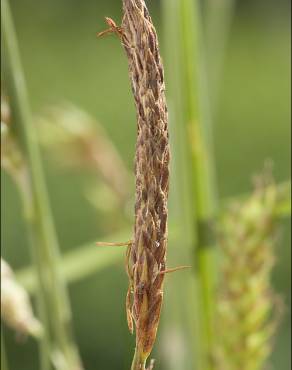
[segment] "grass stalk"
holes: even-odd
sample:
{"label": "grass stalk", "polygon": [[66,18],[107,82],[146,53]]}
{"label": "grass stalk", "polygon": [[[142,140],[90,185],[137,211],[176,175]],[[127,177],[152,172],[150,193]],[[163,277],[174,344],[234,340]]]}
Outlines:
{"label": "grass stalk", "polygon": [[3,330],[1,326],[1,370],[9,370],[7,359],[5,344],[4,339]]}
{"label": "grass stalk", "polygon": [[[167,98],[169,109],[170,138],[172,154],[172,164],[171,173],[174,173],[170,186],[170,222],[178,227],[178,232],[175,238],[171,238],[168,259],[171,264],[189,263],[193,265],[194,251],[197,239],[197,228],[194,222],[194,198],[192,184],[192,155],[188,141],[188,134],[185,123],[184,108],[184,89],[181,82],[182,52],[180,45],[181,34],[179,29],[180,19],[180,2],[176,0],[163,0],[162,5],[162,10],[164,30],[164,56],[166,71]],[[169,302],[165,308],[164,340],[165,344],[165,355],[164,359],[167,369],[173,370],[180,369],[202,369],[202,349],[200,344],[198,302],[194,294],[197,283],[194,274],[185,273],[175,276],[168,288],[166,298]],[[189,302],[183,305],[182,302]]]}
{"label": "grass stalk", "polygon": [[208,66],[209,84],[210,97],[212,104],[212,111],[215,112],[218,102],[224,58],[234,12],[235,8],[235,0],[222,0],[218,1],[214,0],[207,0],[205,12],[206,16],[205,33],[206,56],[207,55],[206,61]]}
{"label": "grass stalk", "polygon": [[141,357],[138,351],[136,349],[135,351],[131,367],[131,370],[145,370],[146,362],[146,360],[141,358]]}
{"label": "grass stalk", "polygon": [[[29,103],[16,37],[8,0],[2,0],[1,5],[2,32],[4,44],[4,53],[8,77],[8,81],[16,115],[23,135],[29,163],[31,186],[30,204],[26,211],[26,218],[30,233],[40,283],[43,290],[42,299],[42,305],[48,309],[46,318],[50,317],[50,324],[57,349],[63,355],[67,370],[80,369],[81,367],[71,332],[71,315],[69,302],[65,284],[61,276],[58,263],[59,257],[59,248],[52,219],[41,161],[41,157]],[[48,361],[45,365],[44,369],[48,369]],[[47,330],[49,326],[44,323]]]}
{"label": "grass stalk", "polygon": [[211,126],[211,112],[210,108],[204,59],[204,49],[202,43],[202,24],[198,1],[182,0],[180,4],[180,21],[182,56],[182,78],[185,95],[184,115],[186,126],[186,130],[190,133],[192,153],[193,174],[192,181],[194,196],[194,220],[197,226],[198,234],[197,243],[195,247],[197,262],[197,275],[199,283],[199,301],[201,305],[200,319],[201,323],[201,337],[203,349],[202,365],[204,369],[212,369],[209,359],[214,343],[214,313],[215,267],[214,263],[215,251],[211,234],[210,221],[214,218],[216,210],[216,195],[215,172]]}
{"label": "grass stalk", "polygon": [[[44,335],[39,341],[40,370],[50,370],[51,368],[50,362],[51,352],[50,327],[46,310],[45,290],[43,288],[43,278],[42,269],[38,261],[38,241],[34,237],[34,230],[29,226],[29,235],[32,257],[38,272],[37,287],[37,304],[38,314],[44,328]],[[9,45],[9,43],[11,32],[14,39],[14,31],[9,9],[9,5],[4,0],[1,4],[1,41],[3,37],[3,44]],[[18,187],[25,213],[28,214],[28,210],[30,207],[31,202],[29,184],[25,189],[22,187]],[[10,55],[4,47],[4,51],[5,57]],[[27,168],[25,168],[25,172],[27,172]]]}
{"label": "grass stalk", "polygon": [[[108,268],[116,263],[122,263],[125,252],[123,248],[96,247],[96,241],[93,241],[75,248],[64,254],[61,260],[62,268],[62,277],[69,283],[73,283],[80,280],[97,273],[104,268]],[[25,288],[28,291],[32,294],[35,293],[37,287],[36,280],[36,272],[34,267],[27,267],[17,272],[17,278]],[[131,230],[127,230],[117,233],[105,238],[105,241],[120,240],[127,240],[131,234]]]}
{"label": "grass stalk", "polygon": [[167,55],[166,59],[171,61],[169,75],[176,80],[176,86],[169,89],[172,96],[170,101],[174,103],[175,115],[175,123],[173,135],[179,134],[180,141],[174,139],[174,150],[177,154],[177,163],[184,175],[178,174],[179,178],[184,180],[177,186],[180,188],[183,211],[188,219],[187,225],[191,225],[193,231],[189,230],[187,234],[190,241],[192,250],[196,252],[196,273],[197,287],[195,295],[200,307],[193,307],[193,314],[199,322],[196,329],[197,333],[196,348],[196,365],[198,369],[210,369],[208,357],[214,342],[213,324],[214,278],[214,250],[210,236],[209,220],[214,218],[216,206],[215,180],[212,147],[212,137],[210,125],[210,111],[207,84],[206,72],[202,63],[203,49],[200,43],[201,35],[201,21],[196,2],[189,0],[173,1],[165,1],[163,11],[165,19],[165,38],[169,47],[166,51]]}

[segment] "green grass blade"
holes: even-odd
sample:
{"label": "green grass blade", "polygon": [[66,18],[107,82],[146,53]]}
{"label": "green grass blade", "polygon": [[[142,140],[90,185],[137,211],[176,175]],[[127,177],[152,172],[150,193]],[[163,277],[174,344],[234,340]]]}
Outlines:
{"label": "green grass blade", "polygon": [[204,37],[206,48],[206,54],[207,56],[206,61],[208,68],[210,98],[212,103],[212,110],[214,114],[218,105],[220,86],[225,54],[230,33],[231,25],[235,9],[235,0],[207,0],[205,6],[206,6],[205,13],[206,22],[205,23],[205,37]]}
{"label": "green grass blade", "polygon": [[[180,19],[180,2],[176,0],[164,0],[162,9],[164,24],[164,36],[165,52],[164,58],[166,73],[167,96],[169,111],[170,135],[172,158],[170,197],[170,221],[177,226],[179,231],[176,239],[170,239],[168,255],[168,263],[177,265],[184,264],[191,264],[194,268],[194,248],[197,238],[197,229],[194,220],[194,196],[192,184],[192,155],[188,141],[189,133],[185,124],[184,105],[185,94],[182,82],[182,51],[180,45],[181,40]],[[200,347],[198,306],[194,293],[196,289],[196,276],[190,272],[181,272],[173,277],[167,290],[165,302],[163,334],[165,350],[165,367],[170,370],[183,369],[195,369],[195,364],[202,357]]]}
{"label": "green grass blade", "polygon": [[[43,319],[48,336],[47,318],[51,318],[50,323],[54,333],[54,339],[57,343],[58,349],[65,356],[69,370],[73,367],[80,368],[78,354],[72,337],[70,319],[71,321],[71,312],[65,283],[59,272],[59,261],[60,255],[49,204],[36,132],[31,114],[25,80],[19,53],[16,36],[10,11],[8,0],[2,0],[1,6],[2,34],[3,38],[5,63],[7,75],[8,89],[11,95],[11,99],[18,123],[23,135],[24,145],[26,149],[31,175],[31,181],[30,208],[26,210],[27,222],[34,251],[35,260],[38,266],[39,280],[41,285],[39,290],[42,298],[42,310],[46,308],[51,311]],[[48,368],[48,359],[45,367]]]}
{"label": "green grass blade", "polygon": [[170,70],[166,76],[167,89],[169,93],[170,115],[170,120],[174,122],[173,129],[173,145],[175,173],[178,180],[176,192],[180,198],[177,202],[181,207],[181,212],[184,216],[186,228],[181,237],[190,241],[189,249],[196,253],[195,264],[197,286],[190,295],[194,297],[196,302],[192,307],[193,311],[193,322],[199,322],[196,328],[195,355],[198,369],[207,369],[207,354],[211,352],[213,344],[213,333],[214,283],[215,275],[214,260],[215,250],[212,244],[208,222],[214,218],[217,206],[216,201],[216,189],[213,158],[213,148],[211,128],[211,116],[208,93],[208,85],[204,60],[204,50],[201,44],[201,15],[197,8],[197,3],[191,0],[174,0],[164,2],[163,10],[165,22],[165,37],[167,44],[166,56],[165,61]]}
{"label": "green grass blade", "polygon": [[[125,248],[121,247],[108,247],[96,246],[96,240],[76,248],[65,254],[62,258],[62,271],[61,269],[62,277],[69,283],[74,283],[101,271],[102,269],[107,268],[117,263],[123,264],[123,258],[125,255]],[[35,293],[37,287],[36,284],[36,272],[34,268],[30,267],[17,271],[17,278],[26,289],[31,293]],[[128,240],[132,230],[127,230],[105,238],[104,242],[116,242]]]}
{"label": "green grass blade", "polygon": [[182,59],[182,79],[185,95],[185,122],[191,138],[189,144],[192,148],[192,180],[194,196],[194,221],[197,225],[198,235],[196,248],[197,264],[197,273],[199,284],[199,293],[198,298],[201,306],[200,315],[201,328],[200,333],[203,349],[203,354],[200,366],[205,369],[211,368],[208,359],[213,347],[214,339],[214,326],[213,319],[214,301],[215,267],[214,259],[216,251],[210,236],[212,232],[209,226],[209,220],[213,219],[217,208],[216,199],[215,168],[213,161],[213,144],[211,128],[211,112],[208,93],[208,87],[204,56],[205,50],[202,44],[201,14],[199,10],[198,2],[190,0],[182,0],[180,4]]}

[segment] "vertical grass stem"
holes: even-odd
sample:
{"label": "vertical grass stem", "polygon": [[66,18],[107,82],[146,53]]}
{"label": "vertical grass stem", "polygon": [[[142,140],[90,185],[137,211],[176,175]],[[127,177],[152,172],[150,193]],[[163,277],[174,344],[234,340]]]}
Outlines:
{"label": "vertical grass stem", "polygon": [[1,370],[9,370],[7,360],[5,344],[4,339],[3,330],[1,326]]}
{"label": "vertical grass stem", "polygon": [[31,198],[30,209],[27,209],[27,218],[33,243],[35,257],[38,267],[39,279],[41,284],[41,288],[44,289],[42,305],[47,308],[47,318],[49,317],[53,335],[56,346],[63,356],[68,370],[80,369],[81,367],[71,332],[71,314],[67,291],[65,286],[65,282],[61,278],[59,265],[59,248],[55,232],[49,204],[36,132],[31,114],[24,76],[19,53],[16,36],[12,19],[8,0],[1,0],[1,9],[2,33],[4,48],[4,56],[6,64],[8,77],[8,81],[16,116],[22,131],[29,164],[31,184]]}
{"label": "vertical grass stem", "polygon": [[201,44],[201,15],[198,10],[198,3],[191,0],[173,0],[164,2],[163,12],[165,19],[165,33],[167,41],[167,60],[171,60],[168,67],[172,70],[171,77],[176,79],[176,88],[170,88],[175,108],[175,131],[181,139],[174,138],[174,152],[178,154],[178,167],[183,174],[184,181],[177,185],[181,193],[185,193],[182,211],[188,219],[193,231],[189,230],[191,246],[196,255],[196,291],[191,294],[195,296],[196,301],[193,307],[193,315],[199,323],[197,327],[197,335],[195,355],[196,368],[206,370],[211,368],[208,357],[212,350],[214,339],[213,327],[214,289],[214,260],[215,250],[210,236],[211,232],[210,221],[214,216],[216,208],[216,193],[213,148],[211,126],[211,115],[209,101],[207,79],[204,60],[204,50]]}

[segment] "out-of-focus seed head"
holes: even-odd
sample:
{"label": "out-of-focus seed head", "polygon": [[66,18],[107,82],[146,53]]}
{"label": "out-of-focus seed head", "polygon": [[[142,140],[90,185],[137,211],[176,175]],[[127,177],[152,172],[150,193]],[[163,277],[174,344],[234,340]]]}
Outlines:
{"label": "out-of-focus seed head", "polygon": [[21,193],[25,194],[24,198],[29,199],[30,195],[29,175],[28,171],[28,167],[25,158],[25,156],[20,146],[18,139],[12,130],[12,127],[9,103],[7,98],[1,95],[1,168],[6,171],[20,189]]}
{"label": "out-of-focus seed head", "polygon": [[37,118],[37,124],[42,145],[48,149],[57,162],[69,167],[87,169],[91,170],[98,174],[111,190],[118,196],[119,200],[125,201],[128,197],[129,193],[129,174],[121,158],[114,145],[100,124],[87,113],[73,105],[68,103],[61,106],[57,106],[49,108],[47,113]]}
{"label": "out-of-focus seed head", "polygon": [[220,225],[220,242],[222,254],[222,277],[219,288],[217,317],[218,333],[218,343],[215,353],[215,362],[218,369],[227,370],[249,369],[262,370],[271,351],[271,341],[274,335],[279,319],[279,300],[273,291],[270,280],[275,260],[275,239],[276,234],[275,211],[277,204],[278,195],[276,187],[272,184],[258,187],[249,199],[233,206],[224,216]]}
{"label": "out-of-focus seed head", "polygon": [[7,263],[1,258],[1,317],[7,325],[21,335],[31,335],[35,337],[39,337],[42,335],[43,331],[42,327],[39,321],[34,317],[28,294],[21,285],[17,282],[11,269]]}

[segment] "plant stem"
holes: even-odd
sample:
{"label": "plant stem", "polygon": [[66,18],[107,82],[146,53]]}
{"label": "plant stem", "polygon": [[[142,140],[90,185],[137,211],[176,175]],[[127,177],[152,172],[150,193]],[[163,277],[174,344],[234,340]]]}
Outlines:
{"label": "plant stem", "polygon": [[24,138],[24,142],[27,152],[30,172],[31,190],[30,207],[26,211],[27,221],[30,231],[31,239],[38,270],[39,278],[41,286],[44,290],[42,298],[42,303],[47,309],[47,317],[50,317],[50,322],[54,338],[57,344],[57,349],[62,353],[68,370],[79,369],[81,368],[77,351],[72,337],[71,328],[71,314],[67,291],[63,280],[60,274],[59,262],[60,254],[49,205],[38,142],[30,108],[24,76],[22,69],[16,36],[10,11],[8,0],[1,0],[1,10],[2,30],[4,45],[4,54],[6,58],[8,77],[15,110]]}
{"label": "plant stem", "polygon": [[218,104],[219,93],[224,59],[227,43],[235,6],[235,0],[222,0],[218,1],[214,0],[206,0],[206,18],[205,35],[206,53],[207,57],[206,60],[208,64],[209,86],[210,96],[212,104],[212,111],[214,113]]}
{"label": "plant stem", "polygon": [[[7,360],[6,351],[5,347],[3,331],[3,330],[1,326],[1,370],[9,370]],[[0,325],[2,326],[2,324]]]}
{"label": "plant stem", "polygon": [[[170,184],[170,224],[178,226],[178,235],[170,240],[170,247],[168,253],[168,260],[170,264],[179,264],[192,263],[197,237],[197,228],[194,221],[193,210],[194,197],[192,189],[192,156],[188,140],[188,133],[186,129],[184,111],[184,90],[181,82],[182,76],[182,57],[180,42],[180,2],[176,0],[163,0],[162,7],[164,33],[165,57],[167,96],[169,111],[170,137],[172,153],[172,180]],[[194,274],[186,273],[176,275],[168,287],[165,307],[163,332],[165,353],[164,360],[168,369],[173,370],[182,369],[186,370],[203,369],[200,360],[203,356],[200,342],[198,305],[194,294],[197,284]],[[199,367],[194,367],[196,362]]]}
{"label": "plant stem", "polygon": [[131,370],[145,370],[146,362],[146,360],[141,358],[140,354],[139,354],[136,349],[135,352],[132,363]]}
{"label": "plant stem", "polygon": [[[167,83],[171,83],[172,78],[176,79],[176,89],[170,88],[175,108],[175,131],[172,135],[177,134],[174,140],[176,151],[178,155],[178,164],[175,170],[179,170],[177,176],[181,184],[176,185],[180,188],[182,209],[185,214],[187,228],[186,232],[187,238],[191,245],[192,250],[196,252],[196,291],[192,293],[200,307],[194,307],[193,315],[199,323],[196,328],[196,358],[197,368],[206,370],[210,368],[208,356],[212,351],[214,336],[213,330],[214,284],[214,266],[213,262],[215,253],[210,236],[209,220],[214,218],[216,206],[215,181],[210,123],[210,111],[206,75],[202,61],[203,50],[200,44],[201,32],[200,18],[195,0],[165,0],[164,10],[165,22],[168,26],[165,33],[169,47],[166,60],[170,60],[172,70],[171,77]],[[193,231],[188,228],[190,224]]]}
{"label": "plant stem", "polygon": [[194,220],[197,226],[198,236],[196,248],[197,264],[197,271],[199,282],[199,301],[201,305],[201,337],[204,355],[202,361],[204,370],[210,369],[209,357],[212,353],[214,340],[213,323],[215,269],[214,260],[215,249],[210,236],[212,232],[208,221],[213,219],[216,211],[215,168],[213,161],[213,148],[211,128],[211,112],[208,93],[204,57],[204,50],[201,43],[201,25],[198,1],[186,0],[180,0],[182,61],[182,79],[184,88],[185,114],[186,129],[190,134],[192,152],[193,174],[192,180],[194,196]]}
{"label": "plant stem", "polygon": [[[50,336],[50,328],[46,308],[46,301],[43,286],[43,276],[41,267],[38,261],[39,247],[37,242],[34,237],[34,230],[29,226],[29,232],[32,257],[38,272],[37,287],[37,305],[39,317],[45,330],[43,337],[39,340],[40,368],[42,370],[51,370],[50,360],[51,352],[50,347],[51,343]],[[5,54],[5,57],[10,55],[9,50],[5,50],[5,46],[9,44],[9,40],[14,39],[14,31],[8,4],[6,1],[1,2],[1,24],[3,41]],[[26,167],[23,171],[23,178],[25,181],[18,187],[25,211],[26,213],[30,207],[31,202],[30,195],[30,180],[26,178],[28,174],[27,172],[28,168]],[[24,190],[24,185],[26,185]]]}
{"label": "plant stem", "polygon": [[[76,247],[63,255],[61,260],[62,268],[62,277],[69,283],[73,283],[80,280],[97,273],[104,268],[108,268],[116,263],[122,263],[125,253],[126,248],[116,248],[100,247],[96,246],[96,240],[77,247]],[[18,271],[17,278],[25,288],[28,291],[32,294],[36,291],[36,282],[35,269],[32,267],[28,267]],[[131,234],[132,230],[130,228],[122,232],[114,234],[103,239],[107,241],[116,241],[127,240]]]}

